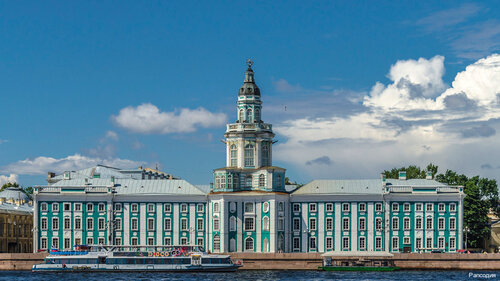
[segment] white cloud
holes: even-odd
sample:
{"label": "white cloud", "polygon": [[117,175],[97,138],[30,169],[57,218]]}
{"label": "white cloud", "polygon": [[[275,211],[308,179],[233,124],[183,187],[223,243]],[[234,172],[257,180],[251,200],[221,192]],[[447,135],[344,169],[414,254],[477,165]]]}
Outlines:
{"label": "white cloud", "polygon": [[10,182],[11,183],[17,183],[18,181],[18,175],[16,174],[11,174],[7,176],[5,175],[0,175],[0,186],[4,185],[5,184]]}
{"label": "white cloud", "polygon": [[0,139],[0,144],[5,143],[7,143],[9,141],[5,139]]}
{"label": "white cloud", "polygon": [[[480,166],[487,162],[495,166],[500,166],[500,152],[497,148],[500,138],[496,133],[500,128],[500,110],[497,96],[500,92],[500,55],[495,54],[467,66],[465,70],[457,74],[451,86],[448,90],[442,80],[444,72],[444,58],[439,56],[429,59],[399,61],[391,67],[388,76],[392,82],[386,85],[377,81],[369,94],[364,97],[364,108],[362,112],[347,116],[334,115],[335,108],[330,115],[319,118],[306,118],[290,119],[274,126],[277,133],[286,139],[274,147],[274,159],[286,162],[308,173],[311,178],[345,178],[376,177],[379,172],[393,167],[412,164],[425,165],[431,162],[439,164],[443,167],[465,172],[480,172],[485,176],[497,178],[494,169],[481,171]],[[330,165],[311,165],[317,159],[329,159]]]}
{"label": "white cloud", "polygon": [[89,157],[78,154],[74,154],[63,158],[55,158],[42,156],[32,159],[26,159],[13,163],[1,168],[1,172],[13,173],[25,175],[42,175],[47,174],[47,172],[59,172],[82,169],[99,164],[120,168],[130,168],[138,166],[143,163],[127,159],[113,158],[109,158]]}
{"label": "white cloud", "polygon": [[119,139],[118,134],[116,132],[112,131],[107,131],[105,137],[105,138],[110,139],[116,141]]}
{"label": "white cloud", "polygon": [[193,132],[200,127],[207,128],[225,125],[227,119],[226,115],[222,113],[213,113],[201,107],[196,109],[190,109],[184,108],[174,112],[162,112],[154,105],[150,103],[145,103],[135,107],[131,106],[121,109],[118,115],[110,118],[119,126],[134,133],[155,134],[182,133]]}

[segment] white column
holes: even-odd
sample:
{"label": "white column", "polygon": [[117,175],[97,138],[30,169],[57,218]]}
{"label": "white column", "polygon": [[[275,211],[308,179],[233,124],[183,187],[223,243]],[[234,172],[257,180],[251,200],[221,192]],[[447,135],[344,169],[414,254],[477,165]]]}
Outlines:
{"label": "white column", "polygon": [[239,138],[238,141],[238,151],[237,149],[238,157],[238,166],[239,168],[243,168],[244,166],[244,140],[241,138]]}
{"label": "white column", "polygon": [[[33,253],[37,253],[39,246],[39,238],[40,226],[38,225],[39,219],[38,203],[37,192],[34,193],[33,204],[34,211],[33,216]],[[83,225],[83,218],[82,219],[82,226],[84,226],[85,230],[87,224]],[[82,240],[82,244],[85,243]]]}
{"label": "white column", "polygon": [[342,217],[341,208],[340,202],[336,202],[335,205],[335,210],[334,214],[335,222],[335,227],[334,231],[335,233],[334,237],[335,245],[335,251],[341,251],[341,221]]}
{"label": "white column", "polygon": [[255,161],[255,167],[257,168],[261,167],[261,156],[260,158],[261,150],[261,140],[259,139],[260,140],[256,140],[255,151],[254,159]]}
{"label": "white column", "polygon": [[458,230],[457,228],[458,236],[458,248],[456,249],[463,249],[464,245],[463,244],[463,197],[461,194],[460,197],[458,208],[459,215],[458,222]]}
{"label": "white column", "polygon": [[243,201],[239,201],[238,203],[237,201],[237,251],[239,252],[243,252],[243,221],[244,223],[243,216],[243,210],[244,206],[243,205]]}
{"label": "white column", "polygon": [[318,235],[317,236],[318,242],[317,247],[318,245],[318,252],[325,252],[325,244],[324,246],[325,235],[324,231],[325,227],[324,225],[325,221],[325,217],[324,213],[325,209],[325,203],[318,203],[318,209],[317,230]]}
{"label": "white column", "polygon": [[179,218],[180,214],[179,209],[179,203],[173,203],[173,241],[171,241],[172,245],[179,245],[180,243],[179,234]]}
{"label": "white column", "polygon": [[189,244],[192,245],[196,245],[195,237],[196,229],[196,204],[192,203],[190,203],[189,206],[189,223],[190,229],[189,236],[190,234],[189,240]]}
{"label": "white column", "polygon": [[163,216],[164,212],[162,212],[162,205],[161,203],[157,203],[156,206],[156,237],[157,237],[156,241],[156,245],[164,245],[163,232]]}
{"label": "white column", "polygon": [[219,201],[220,209],[219,225],[220,229],[220,234],[221,252],[227,252],[228,250],[228,244],[227,221],[226,223],[227,218],[227,214],[228,208],[226,207],[226,203],[224,199]]}
{"label": "white column", "polygon": [[390,250],[391,246],[390,241],[390,216],[391,211],[389,202],[384,200],[384,211],[385,216],[384,221],[385,244],[384,246],[385,250],[385,252],[390,252]]}
{"label": "white column", "polygon": [[[122,243],[127,246],[130,245],[130,219],[129,214],[130,216],[130,210],[129,203],[123,203],[123,209],[122,211],[124,215],[122,225],[123,229],[123,233],[124,237]],[[84,223],[83,220],[82,218],[82,223]],[[82,208],[84,207],[83,205]]]}
{"label": "white column", "polygon": [[370,251],[374,251],[374,241],[375,237],[374,226],[374,206],[373,202],[369,202],[367,208],[368,206],[367,212],[368,210],[367,223],[366,239],[367,245],[367,250]]}
{"label": "white column", "polygon": [[139,233],[140,231],[140,238],[139,245],[147,245],[147,233],[146,214],[146,204],[144,203],[140,203],[140,208],[139,206],[140,214],[139,212],[140,220],[140,228]]}
{"label": "white column", "polygon": [[212,230],[213,228],[212,224],[213,220],[213,215],[212,204],[211,200],[208,200],[206,208],[206,215],[207,219],[206,226],[206,245],[208,250],[212,252],[213,252],[213,234]]}
{"label": "white column", "polygon": [[276,229],[276,219],[277,215],[276,208],[276,202],[274,198],[273,200],[269,200],[270,209],[269,214],[270,212],[269,222],[270,220],[270,242],[269,240],[270,246],[270,252],[275,253],[277,248]]}
{"label": "white column", "polygon": [[357,251],[358,249],[358,221],[357,208],[357,204],[358,203],[355,202],[351,203],[351,251]]}
{"label": "white column", "polygon": [[[262,239],[262,221],[261,202],[256,202],[256,216],[255,220],[256,228],[256,241],[255,246],[256,244],[255,252],[263,252],[262,249],[262,245],[261,241]],[[270,221],[270,225],[272,225],[271,220]],[[272,233],[271,231],[271,235],[273,235]]]}
{"label": "white column", "polygon": [[306,203],[302,203],[302,247],[301,252],[308,252],[308,227],[308,204]]}

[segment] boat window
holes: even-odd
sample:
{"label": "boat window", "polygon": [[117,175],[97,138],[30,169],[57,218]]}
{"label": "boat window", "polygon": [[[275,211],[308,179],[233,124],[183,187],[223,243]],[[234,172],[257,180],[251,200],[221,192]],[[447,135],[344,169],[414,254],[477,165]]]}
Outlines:
{"label": "boat window", "polygon": [[126,264],[135,264],[135,259],[131,258],[127,258],[129,259],[126,259]]}
{"label": "boat window", "polygon": [[98,257],[98,263],[101,264],[105,264],[106,262],[106,257]]}
{"label": "boat window", "polygon": [[154,263],[154,259],[152,258],[147,258],[149,259],[144,259],[146,260],[146,264],[153,264]]}

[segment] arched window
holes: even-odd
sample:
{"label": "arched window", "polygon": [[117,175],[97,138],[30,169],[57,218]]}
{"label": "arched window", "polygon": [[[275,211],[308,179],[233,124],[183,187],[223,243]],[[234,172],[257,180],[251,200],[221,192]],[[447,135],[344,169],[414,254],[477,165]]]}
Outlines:
{"label": "arched window", "polygon": [[233,186],[235,189],[238,188],[239,184],[239,176],[238,174],[234,174],[233,177]]}
{"label": "arched window", "polygon": [[269,159],[269,146],[267,142],[262,142],[262,147],[261,154],[262,152],[261,159],[261,166],[266,167],[266,166],[270,166]]}
{"label": "arched window", "polygon": [[282,185],[282,183],[281,174],[278,174],[276,178],[276,185],[277,187],[281,187]]}
{"label": "arched window", "polygon": [[252,188],[252,182],[253,180],[252,175],[247,175],[245,179],[245,187],[248,188]]}
{"label": "arched window", "polygon": [[226,179],[225,175],[222,175],[221,178],[221,188],[226,188]]}
{"label": "arched window", "polygon": [[284,250],[284,239],[283,234],[280,234],[279,238],[278,239],[278,252],[283,252]]}
{"label": "arched window", "polygon": [[242,123],[244,122],[245,114],[244,115],[244,110],[242,109],[240,109],[239,114],[239,122]]}
{"label": "arched window", "polygon": [[254,247],[254,241],[251,237],[247,237],[245,240],[245,251],[253,251]]}
{"label": "arched window", "polygon": [[233,187],[233,181],[232,176],[230,173],[227,177],[227,187],[228,189],[232,189]]}
{"label": "arched window", "polygon": [[215,183],[216,188],[220,188],[220,176],[216,176],[216,185]]}
{"label": "arched window", "polygon": [[214,236],[213,243],[213,248],[214,252],[220,252],[220,238],[219,234],[217,234]]}
{"label": "arched window", "polygon": [[269,252],[269,241],[266,237],[263,242],[263,252]]}
{"label": "arched window", "polygon": [[260,120],[260,111],[259,109],[255,109],[255,116],[254,118],[255,122],[259,122]]}
{"label": "arched window", "polygon": [[234,238],[231,238],[230,241],[229,251],[232,252],[236,251],[236,242]]}
{"label": "arched window", "polygon": [[247,111],[247,115],[246,119],[248,123],[253,123],[253,113],[252,109],[248,109]]}
{"label": "arched window", "polygon": [[254,165],[254,146],[251,144],[247,144],[245,147],[244,156],[245,154],[244,162],[246,167],[253,167]]}
{"label": "arched window", "polygon": [[232,231],[236,231],[236,219],[233,215],[232,217],[231,215],[229,225],[229,230]]}
{"label": "arched window", "polygon": [[269,218],[266,216],[265,216],[262,221],[262,230],[265,231],[269,231]]}
{"label": "arched window", "polygon": [[263,188],[264,186],[265,188],[265,176],[266,175],[263,174],[259,175],[259,187]]}
{"label": "arched window", "polygon": [[230,148],[230,161],[231,167],[236,167],[237,165],[237,147],[234,143]]}

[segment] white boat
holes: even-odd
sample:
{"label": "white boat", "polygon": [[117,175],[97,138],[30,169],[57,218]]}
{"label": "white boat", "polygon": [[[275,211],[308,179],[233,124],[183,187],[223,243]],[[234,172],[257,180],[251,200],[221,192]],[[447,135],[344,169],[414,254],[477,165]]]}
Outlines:
{"label": "white boat", "polygon": [[34,272],[87,271],[93,272],[97,271],[114,272],[139,271],[206,271],[210,272],[217,271],[234,271],[243,264],[239,261],[233,261],[229,255],[219,255],[209,254],[204,251],[203,247],[193,246],[173,246],[169,247],[159,246],[106,246],[102,245],[90,246],[81,245],[83,246],[75,246],[76,250],[72,251],[51,251],[49,256],[44,259],[44,263],[33,265],[32,271]]}

